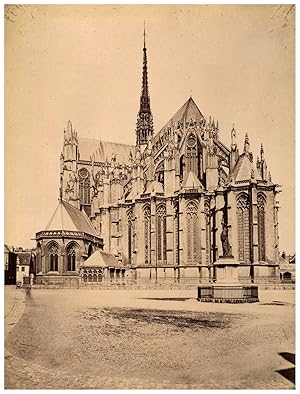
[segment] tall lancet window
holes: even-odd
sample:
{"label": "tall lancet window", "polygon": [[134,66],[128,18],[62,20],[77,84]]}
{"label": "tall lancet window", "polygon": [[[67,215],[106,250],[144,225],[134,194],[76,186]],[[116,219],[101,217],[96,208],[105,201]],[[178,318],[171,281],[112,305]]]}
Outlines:
{"label": "tall lancet window", "polygon": [[164,205],[160,205],[157,209],[156,213],[157,219],[157,256],[158,262],[166,262],[166,209]]}
{"label": "tall lancet window", "polygon": [[264,261],[265,259],[265,199],[263,195],[259,194],[257,198],[257,203],[258,231],[258,255],[259,261]]}
{"label": "tall lancet window", "polygon": [[175,203],[174,206],[174,244],[175,264],[178,265],[179,263],[179,207],[178,203]]}
{"label": "tall lancet window", "polygon": [[128,260],[129,264],[132,264],[133,262],[134,241],[134,223],[133,212],[131,211],[129,211],[127,216],[128,224]]}
{"label": "tall lancet window", "polygon": [[150,208],[147,206],[144,210],[144,233],[145,253],[145,264],[151,264],[151,215]]}
{"label": "tall lancet window", "polygon": [[67,270],[70,271],[75,271],[76,269],[76,245],[72,244],[68,246],[67,251]]}
{"label": "tall lancet window", "polygon": [[49,271],[58,271],[58,245],[56,244],[52,244],[48,249],[49,268]]}
{"label": "tall lancet window", "polygon": [[207,197],[204,201],[205,220],[206,222],[206,263],[208,263],[209,265],[211,258],[211,234],[210,215],[210,201]]}
{"label": "tall lancet window", "polygon": [[250,208],[249,199],[247,195],[240,195],[237,201],[237,208],[238,230],[238,255],[240,261],[250,261]]}
{"label": "tall lancet window", "polygon": [[192,133],[187,137],[186,155],[187,163],[186,161],[187,172],[191,171],[195,173],[197,177],[198,175],[198,157],[197,152],[198,154],[197,145],[197,137]]}
{"label": "tall lancet window", "polygon": [[90,176],[89,171],[85,168],[81,168],[78,173],[79,177],[79,196],[81,204],[90,204]]}
{"label": "tall lancet window", "polygon": [[197,205],[193,202],[189,202],[186,208],[187,218],[187,257],[188,263],[196,263],[200,262],[199,254],[200,246],[199,226],[198,219],[198,212]]}

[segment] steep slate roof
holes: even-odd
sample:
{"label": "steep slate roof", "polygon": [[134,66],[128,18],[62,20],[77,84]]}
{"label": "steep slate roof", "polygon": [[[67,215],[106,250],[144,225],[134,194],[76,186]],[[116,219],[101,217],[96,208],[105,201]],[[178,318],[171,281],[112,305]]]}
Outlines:
{"label": "steep slate roof", "polygon": [[118,268],[122,268],[123,266],[116,258],[114,255],[98,250],[96,250],[82,265],[82,267],[100,267],[104,268],[107,267]]}
{"label": "steep slate roof", "polygon": [[251,162],[246,154],[242,154],[238,159],[236,164],[233,170],[232,174],[236,182],[241,181],[247,181],[251,179],[251,175],[252,169],[254,172],[254,179],[259,180],[261,180],[261,177],[258,172],[255,166]]}
{"label": "steep slate roof", "polygon": [[97,236],[97,235],[89,219],[83,210],[82,212],[68,203],[62,200],[60,200],[58,205],[53,215],[50,220],[45,229],[47,231],[58,231],[62,230],[69,231],[74,231],[83,232],[90,235]]}
{"label": "steep slate roof", "polygon": [[110,162],[113,156],[116,155],[116,162],[123,164],[127,164],[129,160],[129,155],[130,149],[133,153],[134,146],[126,144],[116,143],[101,141],[95,139],[79,138],[79,146],[80,160],[90,160],[91,156],[94,156],[94,161],[102,162],[106,162],[106,159]]}
{"label": "steep slate roof", "polygon": [[194,121],[201,121],[204,117],[197,106],[191,96],[179,110],[178,110],[161,130],[161,131],[167,128],[177,124],[179,122],[187,122],[191,121],[191,119]]}

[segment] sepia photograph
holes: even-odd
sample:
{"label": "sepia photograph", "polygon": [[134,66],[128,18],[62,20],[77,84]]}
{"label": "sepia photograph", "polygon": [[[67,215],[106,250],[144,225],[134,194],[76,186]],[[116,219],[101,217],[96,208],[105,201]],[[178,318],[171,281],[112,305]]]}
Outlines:
{"label": "sepia photograph", "polygon": [[295,13],[296,6],[287,4],[260,5],[164,4],[133,5],[75,4],[5,4],[3,9],[4,29],[4,389],[260,389],[295,389]]}

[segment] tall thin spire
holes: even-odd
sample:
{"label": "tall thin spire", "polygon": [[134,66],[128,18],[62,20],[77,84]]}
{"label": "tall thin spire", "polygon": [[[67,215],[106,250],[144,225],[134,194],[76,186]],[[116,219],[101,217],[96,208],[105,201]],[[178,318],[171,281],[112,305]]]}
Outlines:
{"label": "tall thin spire", "polygon": [[146,144],[153,134],[153,119],[150,106],[150,98],[148,84],[148,71],[147,58],[146,37],[145,20],[144,23],[144,31],[143,35],[144,40],[143,53],[143,59],[142,82],[142,86],[140,100],[140,106],[137,121],[136,133],[137,137],[136,141],[137,145]]}
{"label": "tall thin spire", "polygon": [[147,52],[145,38],[146,34],[145,31],[145,25],[144,28],[144,37],[143,58],[143,64],[142,85],[142,89],[140,101],[140,112],[144,113],[149,112],[151,112],[150,107],[150,100],[148,88],[148,75],[147,56]]}

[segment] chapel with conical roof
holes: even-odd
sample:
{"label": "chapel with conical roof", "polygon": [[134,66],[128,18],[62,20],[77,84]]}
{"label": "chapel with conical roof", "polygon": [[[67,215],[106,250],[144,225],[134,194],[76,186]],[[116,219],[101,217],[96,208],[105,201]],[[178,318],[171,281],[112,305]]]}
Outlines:
{"label": "chapel with conical roof", "polygon": [[69,120],[64,133],[63,151],[60,157],[60,197],[67,210],[69,205],[80,212],[85,211],[97,237],[103,238],[103,251],[112,255],[129,271],[132,279],[140,283],[182,283],[193,284],[211,281],[215,278],[213,264],[221,257],[231,256],[239,263],[239,280],[244,283],[275,282],[279,278],[278,259],[278,204],[276,200],[278,189],[267,169],[263,145],[259,156],[254,164],[249,135],[245,135],[244,147],[240,152],[237,146],[235,126],[231,131],[231,144],[228,148],[221,140],[222,134],[218,121],[202,114],[191,96],[159,132],[154,132],[149,90],[147,49],[144,34],[142,85],[135,132],[136,144],[113,143],[80,138]]}

